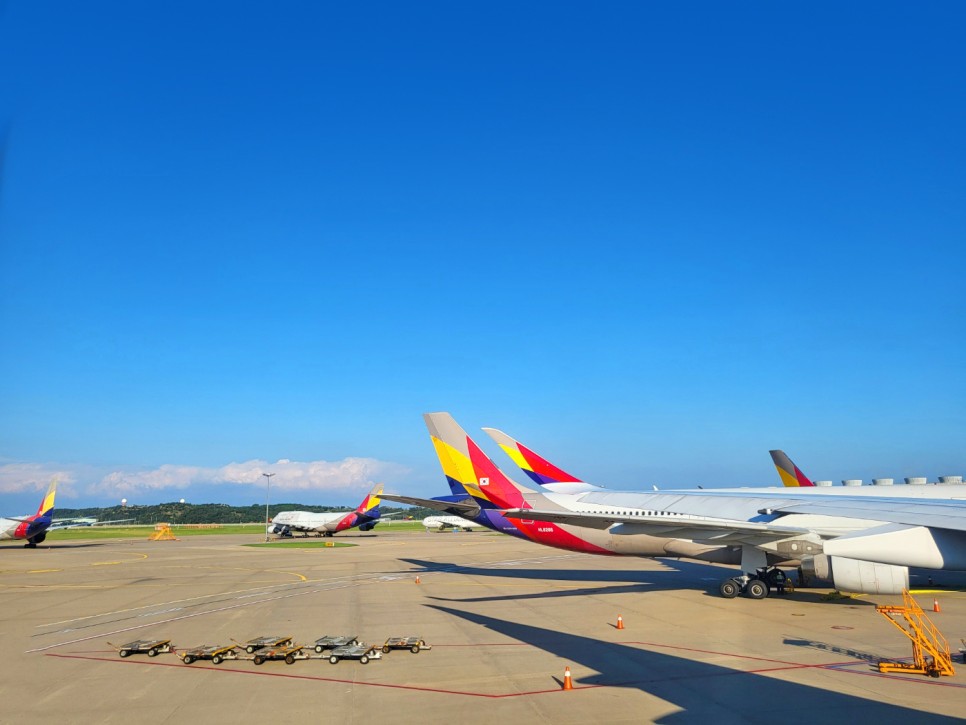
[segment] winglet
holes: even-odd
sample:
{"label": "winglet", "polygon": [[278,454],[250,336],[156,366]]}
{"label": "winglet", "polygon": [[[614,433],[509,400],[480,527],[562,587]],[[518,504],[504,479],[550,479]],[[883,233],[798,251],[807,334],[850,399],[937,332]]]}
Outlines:
{"label": "winglet", "polygon": [[580,478],[566,472],[554,465],[507,434],[497,429],[485,427],[481,429],[488,434],[514,462],[521,469],[537,484],[542,485],[549,483],[568,482],[583,482]]}
{"label": "winglet", "polygon": [[770,450],[770,454],[785,487],[811,487],[815,485],[791,460],[782,450]]}

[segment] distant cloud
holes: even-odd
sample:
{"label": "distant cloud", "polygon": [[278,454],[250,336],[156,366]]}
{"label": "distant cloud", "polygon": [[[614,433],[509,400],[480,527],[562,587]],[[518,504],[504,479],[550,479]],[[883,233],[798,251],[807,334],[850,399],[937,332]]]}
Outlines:
{"label": "distant cloud", "polygon": [[166,464],[154,469],[101,472],[73,470],[69,467],[27,463],[8,463],[0,465],[0,493],[15,493],[42,491],[53,477],[57,477],[61,484],[59,490],[69,498],[75,498],[80,491],[89,496],[114,497],[169,490],[181,491],[195,485],[225,484],[248,485],[262,489],[265,485],[264,473],[272,473],[271,488],[278,491],[347,491],[368,489],[376,483],[404,476],[409,469],[399,464],[368,458],[348,458],[338,461],[315,461],[301,462],[282,459],[273,463],[261,460],[231,463],[219,468]]}

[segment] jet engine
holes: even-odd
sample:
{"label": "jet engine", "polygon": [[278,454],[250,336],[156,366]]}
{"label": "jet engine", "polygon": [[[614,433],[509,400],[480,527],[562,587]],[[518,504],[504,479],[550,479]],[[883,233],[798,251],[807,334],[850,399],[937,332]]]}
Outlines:
{"label": "jet engine", "polygon": [[852,593],[881,594],[898,594],[909,587],[909,567],[863,561],[839,556],[828,556],[823,554],[802,561],[802,567],[807,576],[831,581],[836,590]]}
{"label": "jet engine", "polygon": [[358,527],[360,531],[371,531],[375,527],[377,523],[376,521],[366,523],[362,524]]}

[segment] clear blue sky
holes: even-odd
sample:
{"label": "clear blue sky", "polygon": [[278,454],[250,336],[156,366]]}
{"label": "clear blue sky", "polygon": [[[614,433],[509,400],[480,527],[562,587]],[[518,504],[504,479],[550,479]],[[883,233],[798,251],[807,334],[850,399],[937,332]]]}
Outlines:
{"label": "clear blue sky", "polygon": [[190,500],[246,504],[264,501],[263,471],[277,470],[278,498],[309,503],[356,503],[374,479],[415,496],[447,492],[419,414],[447,409],[470,431],[499,426],[569,471],[613,488],[778,483],[766,449],[782,446],[814,478],[966,474],[966,97],[966,6],[959,2],[752,3],[456,3],[8,2],[0,24],[0,120],[5,146],[0,213],[0,514],[33,511],[51,474],[62,477],[62,506]]}

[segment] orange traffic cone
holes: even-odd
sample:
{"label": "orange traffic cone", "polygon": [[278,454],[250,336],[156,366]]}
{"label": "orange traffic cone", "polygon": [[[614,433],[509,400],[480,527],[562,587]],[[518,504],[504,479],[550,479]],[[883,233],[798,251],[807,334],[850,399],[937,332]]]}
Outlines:
{"label": "orange traffic cone", "polygon": [[623,623],[622,616],[618,614],[616,629],[621,630],[625,628]]}
{"label": "orange traffic cone", "polygon": [[415,578],[415,584],[420,584],[420,578],[418,574]]}
{"label": "orange traffic cone", "polygon": [[938,613],[942,612],[941,611],[941,607],[940,606],[937,598],[934,598],[933,608],[933,612]]}
{"label": "orange traffic cone", "polygon": [[562,688],[564,690],[572,690],[573,688],[570,668],[567,666],[565,670],[564,678]]}

